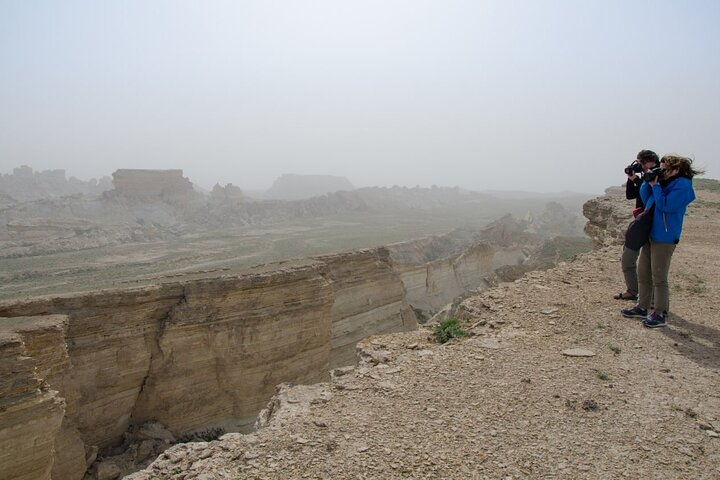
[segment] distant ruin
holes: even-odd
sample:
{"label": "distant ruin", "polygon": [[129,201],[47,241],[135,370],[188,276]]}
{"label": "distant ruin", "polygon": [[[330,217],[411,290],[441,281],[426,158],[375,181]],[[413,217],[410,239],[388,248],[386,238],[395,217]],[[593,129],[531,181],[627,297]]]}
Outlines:
{"label": "distant ruin", "polygon": [[179,169],[161,170],[139,169],[119,169],[112,173],[114,189],[113,194],[121,197],[145,200],[161,200],[172,203],[188,199],[194,196],[193,186],[189,179],[183,176],[183,170]]}

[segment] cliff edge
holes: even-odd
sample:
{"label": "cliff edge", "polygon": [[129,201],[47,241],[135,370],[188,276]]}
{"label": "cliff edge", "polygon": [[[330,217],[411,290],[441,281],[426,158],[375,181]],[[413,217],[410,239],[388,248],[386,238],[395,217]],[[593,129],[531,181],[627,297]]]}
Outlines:
{"label": "cliff edge", "polygon": [[682,240],[675,253],[670,274],[671,312],[667,329],[650,330],[618,313],[623,304],[611,298],[623,285],[619,262],[621,251],[616,231],[594,227],[604,224],[621,228],[632,207],[612,191],[585,210],[593,227],[588,230],[600,248],[550,270],[531,273],[465,300],[457,310],[471,337],[441,345],[430,342],[428,329],[367,338],[358,347],[359,365],[334,370],[330,381],[310,386],[282,385],[259,420],[260,428],[252,434],[227,434],[214,441],[180,444],[170,448],[145,470],[127,477],[135,480],[155,478],[199,479],[278,478],[714,478],[720,477],[720,316],[717,309],[720,221],[720,192],[716,181],[697,191],[699,199],[689,208]]}

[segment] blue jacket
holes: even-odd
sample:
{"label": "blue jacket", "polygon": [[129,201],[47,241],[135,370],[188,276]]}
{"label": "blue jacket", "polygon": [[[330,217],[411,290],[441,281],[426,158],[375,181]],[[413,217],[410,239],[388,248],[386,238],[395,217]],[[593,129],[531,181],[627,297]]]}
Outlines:
{"label": "blue jacket", "polygon": [[680,239],[684,217],[688,205],[696,198],[692,185],[692,180],[686,177],[675,177],[662,187],[660,182],[651,187],[646,181],[640,186],[640,195],[647,209],[655,205],[652,228],[650,234],[650,239],[655,242],[677,244]]}

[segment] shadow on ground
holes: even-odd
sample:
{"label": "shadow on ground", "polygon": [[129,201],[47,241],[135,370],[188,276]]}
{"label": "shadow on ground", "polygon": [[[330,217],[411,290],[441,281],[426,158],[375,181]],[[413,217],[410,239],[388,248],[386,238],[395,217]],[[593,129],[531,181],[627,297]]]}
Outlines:
{"label": "shadow on ground", "polygon": [[668,321],[670,328],[662,328],[662,332],[674,342],[674,347],[682,354],[686,356],[700,365],[714,369],[720,370],[720,331],[716,329],[688,321],[683,318],[673,314],[670,314]]}

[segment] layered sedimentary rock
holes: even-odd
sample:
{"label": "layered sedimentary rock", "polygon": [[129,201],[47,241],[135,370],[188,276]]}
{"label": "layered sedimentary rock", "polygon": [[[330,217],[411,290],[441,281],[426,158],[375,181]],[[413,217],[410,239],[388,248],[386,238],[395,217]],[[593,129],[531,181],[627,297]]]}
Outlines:
{"label": "layered sedimentary rock", "polygon": [[[16,333],[10,328],[2,327],[0,331],[0,475],[3,479],[36,480],[50,479],[54,461],[54,450],[57,434],[62,422],[65,410],[65,402],[56,391],[50,390],[42,380],[37,369],[38,363],[35,358],[31,357],[22,335]],[[0,318],[0,325],[6,324],[7,320]],[[37,360],[43,362],[42,357]]]}
{"label": "layered sedimentary rock", "polygon": [[[119,444],[130,427],[154,420],[163,423],[174,435],[213,428],[238,431],[249,428],[280,382],[312,383],[326,379],[331,366],[351,363],[356,341],[369,335],[417,328],[414,314],[405,299],[402,282],[392,267],[386,249],[374,249],[271,266],[246,274],[131,289],[33,299],[21,302],[0,304],[0,314],[3,327],[43,345],[53,345],[53,349],[27,347],[39,366],[36,374],[68,402],[67,414],[55,444],[66,453],[55,458],[57,467],[68,473],[57,478],[79,478],[73,473],[84,466],[86,449],[105,449]],[[47,324],[45,314],[67,314]],[[17,316],[36,316],[21,321]]]}
{"label": "layered sedimentary rock", "polygon": [[520,275],[531,266],[521,267],[528,258],[533,244],[538,245],[541,241],[539,237],[524,233],[524,223],[507,216],[492,224],[474,236],[468,247],[466,242],[455,242],[448,236],[427,238],[421,241],[405,242],[388,246],[396,270],[400,275],[405,288],[407,301],[417,310],[428,316],[437,312],[457,297],[473,289],[488,287],[495,279],[498,269],[505,269],[505,276],[509,275],[508,267],[516,267]]}
{"label": "layered sedimentary rock", "polygon": [[7,334],[15,333],[22,339],[26,352],[34,361],[36,374],[49,388],[58,392],[65,402],[65,414],[58,434],[55,438],[52,474],[53,479],[80,478],[87,468],[85,460],[85,447],[73,419],[77,416],[80,397],[65,342],[65,336],[68,324],[68,317],[61,315],[52,315],[37,317],[22,317],[0,320],[0,332]]}
{"label": "layered sedimentary rock", "polygon": [[349,365],[355,362],[355,350],[357,342],[370,335],[411,330],[417,328],[417,319],[406,299],[403,284],[390,263],[389,252],[386,248],[378,248],[344,254],[319,257],[328,267],[328,277],[332,283],[334,294],[331,314],[332,324],[330,368]]}
{"label": "layered sedimentary rock", "polygon": [[[538,238],[523,231],[524,224],[508,217],[479,232],[463,232],[390,246],[262,266],[245,273],[136,288],[51,297],[0,303],[0,319],[2,325],[32,359],[36,385],[43,382],[58,395],[47,394],[44,405],[54,399],[60,406],[41,415],[58,417],[53,440],[57,454],[53,461],[59,478],[77,478],[89,453],[98,448],[105,453],[122,444],[137,426],[153,421],[165,425],[175,438],[202,430],[217,429],[241,431],[249,428],[280,382],[312,383],[326,379],[330,368],[353,363],[356,341],[371,335],[417,328],[416,311],[435,312],[468,290],[484,287],[501,268],[524,270],[529,248]],[[68,317],[45,317],[54,314]]]}
{"label": "layered sedimentary rock", "polygon": [[623,243],[626,229],[632,218],[633,201],[625,200],[624,189],[617,187],[606,189],[606,195],[590,200],[583,205],[583,214],[588,220],[584,228],[585,232],[593,241],[597,248]]}
{"label": "layered sedimentary rock", "polygon": [[253,423],[259,410],[273,393],[276,384],[286,381],[301,383],[314,383],[327,377],[331,328],[332,288],[322,274],[322,264],[311,264],[304,267],[276,271],[260,275],[218,280],[214,279],[185,285],[182,297],[161,322],[155,339],[148,345],[152,358],[132,415],[133,422],[139,424],[152,420],[158,420],[176,434],[210,428],[221,428],[232,431],[243,430]]}
{"label": "layered sedimentary rock", "polygon": [[0,307],[0,316],[67,314],[69,319],[65,340],[75,380],[74,385],[79,393],[79,407],[76,414],[69,417],[77,426],[86,445],[104,447],[116,443],[128,427],[131,414],[150,363],[150,352],[148,347],[158,333],[160,321],[182,296],[182,286],[174,285],[130,290],[38,299]]}

